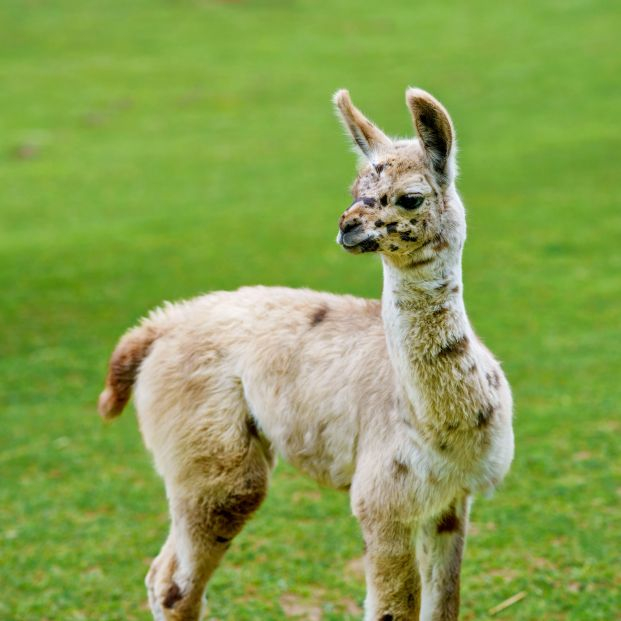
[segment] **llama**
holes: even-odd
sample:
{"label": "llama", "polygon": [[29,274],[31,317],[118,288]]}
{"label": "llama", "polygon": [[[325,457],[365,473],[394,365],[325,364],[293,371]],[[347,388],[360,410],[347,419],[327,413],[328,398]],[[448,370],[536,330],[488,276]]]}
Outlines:
{"label": "llama", "polygon": [[145,577],[151,611],[157,621],[197,621],[203,608],[206,584],[234,538],[265,497],[276,454],[281,456],[321,483],[349,492],[352,511],[359,522],[365,543],[366,594],[364,621],[453,621],[458,618],[460,570],[471,495],[496,487],[508,471],[513,456],[512,397],[499,363],[476,336],[465,312],[460,259],[465,239],[465,213],[455,187],[455,133],[448,112],[435,98],[420,89],[407,89],[406,98],[418,138],[392,140],[355,108],[346,90],[337,91],[333,102],[363,161],[352,188],[353,202],[340,218],[337,242],[351,254],[379,252],[383,266],[382,302],[318,292],[283,288],[246,287],[234,292],[217,292],[157,309],[121,339],[112,356],[99,410],[104,419],[119,415],[135,388],[135,404],[143,438],[165,483],[171,517],[170,534]]}

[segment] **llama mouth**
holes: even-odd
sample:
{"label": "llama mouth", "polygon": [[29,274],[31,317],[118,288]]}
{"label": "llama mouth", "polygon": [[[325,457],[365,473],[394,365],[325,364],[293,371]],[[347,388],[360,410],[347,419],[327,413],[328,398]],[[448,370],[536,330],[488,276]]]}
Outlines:
{"label": "llama mouth", "polygon": [[364,234],[362,235],[358,232],[345,233],[339,232],[336,241],[340,245],[346,250],[353,253],[372,252],[379,250],[379,245],[374,235]]}

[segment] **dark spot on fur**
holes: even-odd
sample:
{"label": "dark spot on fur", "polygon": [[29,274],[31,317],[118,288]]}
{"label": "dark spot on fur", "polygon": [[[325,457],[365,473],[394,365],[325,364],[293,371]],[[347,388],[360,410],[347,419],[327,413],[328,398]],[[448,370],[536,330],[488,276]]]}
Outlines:
{"label": "dark spot on fur", "polygon": [[440,251],[448,248],[449,247],[449,243],[448,242],[445,238],[440,235],[438,235],[434,240],[434,247],[433,247],[435,251]]}
{"label": "dark spot on fur", "polygon": [[328,307],[324,304],[316,309],[313,313],[310,319],[310,327],[314,327],[323,322],[328,314]]}
{"label": "dark spot on fur", "polygon": [[376,203],[375,199],[370,197],[364,197],[360,200],[367,206],[374,207]]}
{"label": "dark spot on fur", "polygon": [[247,429],[249,434],[254,437],[258,437],[259,435],[257,426],[255,421],[252,417],[248,416],[247,421]]}
{"label": "dark spot on fur", "polygon": [[172,609],[177,602],[182,599],[183,595],[179,586],[173,581],[167,592],[163,601],[163,606],[168,609]]}
{"label": "dark spot on fur", "polygon": [[394,618],[392,614],[385,614],[381,617],[380,621],[394,621]]}
{"label": "dark spot on fur", "polygon": [[442,316],[448,313],[450,309],[446,306],[442,306],[433,311],[433,315],[436,316]]}
{"label": "dark spot on fur", "polygon": [[393,473],[396,479],[401,479],[407,476],[409,472],[409,467],[404,463],[394,458],[392,465]]}
{"label": "dark spot on fur", "polygon": [[391,222],[386,225],[386,229],[388,233],[391,233],[396,231],[398,227],[398,223],[396,222]]}
{"label": "dark spot on fur", "polygon": [[383,220],[379,219],[375,221],[374,226],[377,228],[385,226],[383,225],[385,224]]}
{"label": "dark spot on fur", "polygon": [[476,424],[478,428],[482,428],[487,426],[490,422],[493,417],[495,411],[494,407],[490,404],[481,410],[477,414],[477,419]]}
{"label": "dark spot on fur", "polygon": [[414,242],[418,240],[418,238],[419,237],[410,235],[410,232],[401,232],[400,234],[400,238],[404,241],[410,241]]}
{"label": "dark spot on fur", "polygon": [[431,263],[435,260],[432,256],[432,258],[424,259],[418,261],[414,261],[410,263],[407,267],[412,268],[418,268]]}
{"label": "dark spot on fur", "polygon": [[220,501],[209,514],[209,528],[216,532],[222,537],[227,537],[231,539],[237,535],[251,514],[258,509],[265,497],[266,493],[267,482],[265,472],[247,473],[246,479],[240,481],[236,491]]}
{"label": "dark spot on fur", "polygon": [[418,222],[419,221],[415,218],[410,219],[409,221],[412,225],[416,225]]}
{"label": "dark spot on fur", "polygon": [[456,514],[454,506],[452,506],[437,520],[436,529],[438,534],[449,533],[453,533],[459,531],[460,527],[461,527],[459,518]]}
{"label": "dark spot on fur", "polygon": [[455,285],[451,290],[452,293],[458,293],[459,291],[459,285]]}
{"label": "dark spot on fur", "polygon": [[438,448],[439,448],[440,451],[446,451],[448,448],[448,444],[444,442],[440,444]]}
{"label": "dark spot on fur", "polygon": [[444,292],[448,286],[448,281],[444,281],[444,282],[438,285],[435,289],[435,291],[440,292]]}
{"label": "dark spot on fur", "polygon": [[495,370],[486,374],[486,378],[490,387],[497,390],[500,386],[501,380],[498,372]]}
{"label": "dark spot on fur", "polygon": [[393,253],[394,252],[398,250],[399,250],[399,246],[394,244],[392,244],[390,245],[390,249]]}
{"label": "dark spot on fur", "polygon": [[381,174],[381,173],[384,169],[384,164],[378,164],[374,166],[374,167],[377,174]]}
{"label": "dark spot on fur", "polygon": [[472,362],[470,366],[468,367],[467,371],[469,374],[473,374],[476,373],[477,369],[477,366],[475,362]]}
{"label": "dark spot on fur", "polygon": [[364,239],[359,245],[360,249],[364,252],[373,252],[379,250],[379,244],[376,240],[372,239]]}
{"label": "dark spot on fur", "polygon": [[231,539],[226,537],[220,536],[217,535],[215,538],[216,542],[221,544],[228,543],[232,540]]}
{"label": "dark spot on fur", "polygon": [[382,206],[386,206],[388,202],[388,198],[386,194],[385,194],[381,196],[380,201],[380,202]]}
{"label": "dark spot on fur", "polygon": [[434,486],[438,484],[438,478],[432,473],[428,473],[427,478],[428,483],[433,486]]}
{"label": "dark spot on fur", "polygon": [[464,335],[451,341],[439,350],[438,356],[449,356],[460,355],[466,352],[469,345],[469,341],[468,337]]}

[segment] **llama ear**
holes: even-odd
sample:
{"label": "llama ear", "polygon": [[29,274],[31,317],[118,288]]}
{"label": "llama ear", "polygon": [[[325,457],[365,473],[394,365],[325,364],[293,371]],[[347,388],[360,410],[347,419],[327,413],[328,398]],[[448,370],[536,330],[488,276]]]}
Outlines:
{"label": "llama ear", "polygon": [[372,161],[378,153],[391,147],[392,143],[390,139],[376,126],[359,111],[353,104],[347,90],[342,89],[336,92],[333,99],[337,112],[345,127],[349,132],[355,143],[365,157]]}
{"label": "llama ear", "polygon": [[416,131],[427,156],[429,163],[441,185],[448,186],[455,178],[455,134],[449,114],[439,101],[422,89],[409,88],[406,92],[406,101],[412,115]]}

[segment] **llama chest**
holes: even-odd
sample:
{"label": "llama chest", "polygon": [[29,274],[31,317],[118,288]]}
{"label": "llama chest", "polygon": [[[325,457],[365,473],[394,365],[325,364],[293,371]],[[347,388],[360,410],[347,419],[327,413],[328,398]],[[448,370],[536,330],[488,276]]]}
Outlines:
{"label": "llama chest", "polygon": [[[449,446],[440,445],[442,441],[423,437],[410,427],[398,428],[388,437],[379,437],[370,439],[358,464],[353,487],[353,507],[363,497],[366,505],[377,504],[379,510],[402,514],[405,521],[422,519],[440,514],[455,498],[491,491],[499,484],[508,470],[513,454],[513,438],[510,425],[490,432],[484,437],[466,435]],[[392,445],[392,451],[386,451],[388,445]]]}

